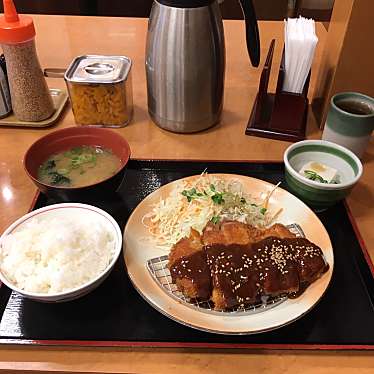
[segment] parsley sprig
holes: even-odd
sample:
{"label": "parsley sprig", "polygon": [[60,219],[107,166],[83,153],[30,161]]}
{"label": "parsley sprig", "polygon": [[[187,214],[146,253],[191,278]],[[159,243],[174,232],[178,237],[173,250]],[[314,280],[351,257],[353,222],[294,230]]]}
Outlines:
{"label": "parsley sprig", "polygon": [[[198,191],[195,187],[190,189],[185,189],[180,193],[186,198],[189,203],[195,199],[212,200],[214,204],[218,205],[222,205],[226,203],[235,205],[238,204],[246,205],[247,203],[246,199],[243,197],[238,198],[230,192],[219,192],[213,184],[210,184],[207,189],[202,190],[202,192]],[[262,205],[262,207],[254,203],[248,203],[249,205],[259,209],[259,213],[264,217],[267,213],[268,209]],[[211,217],[210,221],[215,224],[220,223],[220,216],[216,215]]]}
{"label": "parsley sprig", "polygon": [[211,221],[213,224],[217,224],[220,220],[220,217],[218,216],[213,216],[211,219]]}
{"label": "parsley sprig", "polygon": [[214,203],[218,205],[222,205],[225,201],[224,196],[224,192],[218,192],[213,184],[211,184],[210,187],[210,192],[208,193],[207,191],[199,192],[195,189],[197,188],[192,188],[188,190],[184,190],[180,193],[186,197],[188,202],[190,202],[195,199],[200,198],[211,198]]}
{"label": "parsley sprig", "polygon": [[186,197],[188,202],[190,202],[194,199],[205,196],[204,195],[204,194],[197,191],[196,188],[192,188],[189,190],[184,190],[182,191],[182,195]]}

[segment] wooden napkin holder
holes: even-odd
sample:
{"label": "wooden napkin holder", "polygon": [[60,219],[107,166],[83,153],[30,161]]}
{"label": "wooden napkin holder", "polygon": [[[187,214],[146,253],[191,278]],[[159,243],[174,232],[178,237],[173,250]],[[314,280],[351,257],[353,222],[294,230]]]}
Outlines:
{"label": "wooden napkin holder", "polygon": [[248,123],[245,133],[249,135],[296,142],[305,139],[306,126],[308,106],[308,100],[307,96],[310,78],[310,71],[301,94],[286,92],[282,90],[285,73],[284,50],[283,51],[282,57],[275,94],[268,92],[268,86],[272,63],[275,44],[275,38],[271,42],[264,67],[262,71],[259,85],[259,89]]}

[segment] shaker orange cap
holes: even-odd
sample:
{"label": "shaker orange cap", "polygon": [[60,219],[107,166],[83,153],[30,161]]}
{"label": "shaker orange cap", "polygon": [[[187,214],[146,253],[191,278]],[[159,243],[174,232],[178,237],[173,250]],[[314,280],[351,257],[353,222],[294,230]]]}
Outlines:
{"label": "shaker orange cap", "polygon": [[3,0],[4,11],[4,15],[0,16],[0,44],[13,44],[23,42],[29,40],[35,36],[35,30],[32,18],[28,16],[22,15],[18,15],[17,11],[13,2],[13,0]]}

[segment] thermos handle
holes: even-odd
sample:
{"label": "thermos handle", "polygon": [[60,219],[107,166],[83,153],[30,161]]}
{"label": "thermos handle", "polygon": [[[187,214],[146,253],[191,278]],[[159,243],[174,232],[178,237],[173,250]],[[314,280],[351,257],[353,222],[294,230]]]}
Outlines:
{"label": "thermos handle", "polygon": [[259,65],[260,59],[260,43],[258,26],[255,12],[252,0],[239,0],[244,16],[245,20],[247,49],[252,65],[256,67]]}
{"label": "thermos handle", "polygon": [[64,76],[66,69],[60,68],[45,68],[43,73],[45,77],[58,78],[64,78]]}

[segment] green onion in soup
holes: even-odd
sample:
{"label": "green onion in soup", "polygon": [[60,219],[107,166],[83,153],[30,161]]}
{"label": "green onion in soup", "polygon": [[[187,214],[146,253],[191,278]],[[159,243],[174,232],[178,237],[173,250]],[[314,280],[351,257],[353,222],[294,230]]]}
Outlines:
{"label": "green onion in soup", "polygon": [[38,173],[38,178],[41,182],[56,186],[73,187],[79,187],[94,184],[108,178],[116,173],[120,167],[120,160],[111,150],[95,146],[78,146],[62,152],[54,154],[47,159],[39,168]]}

